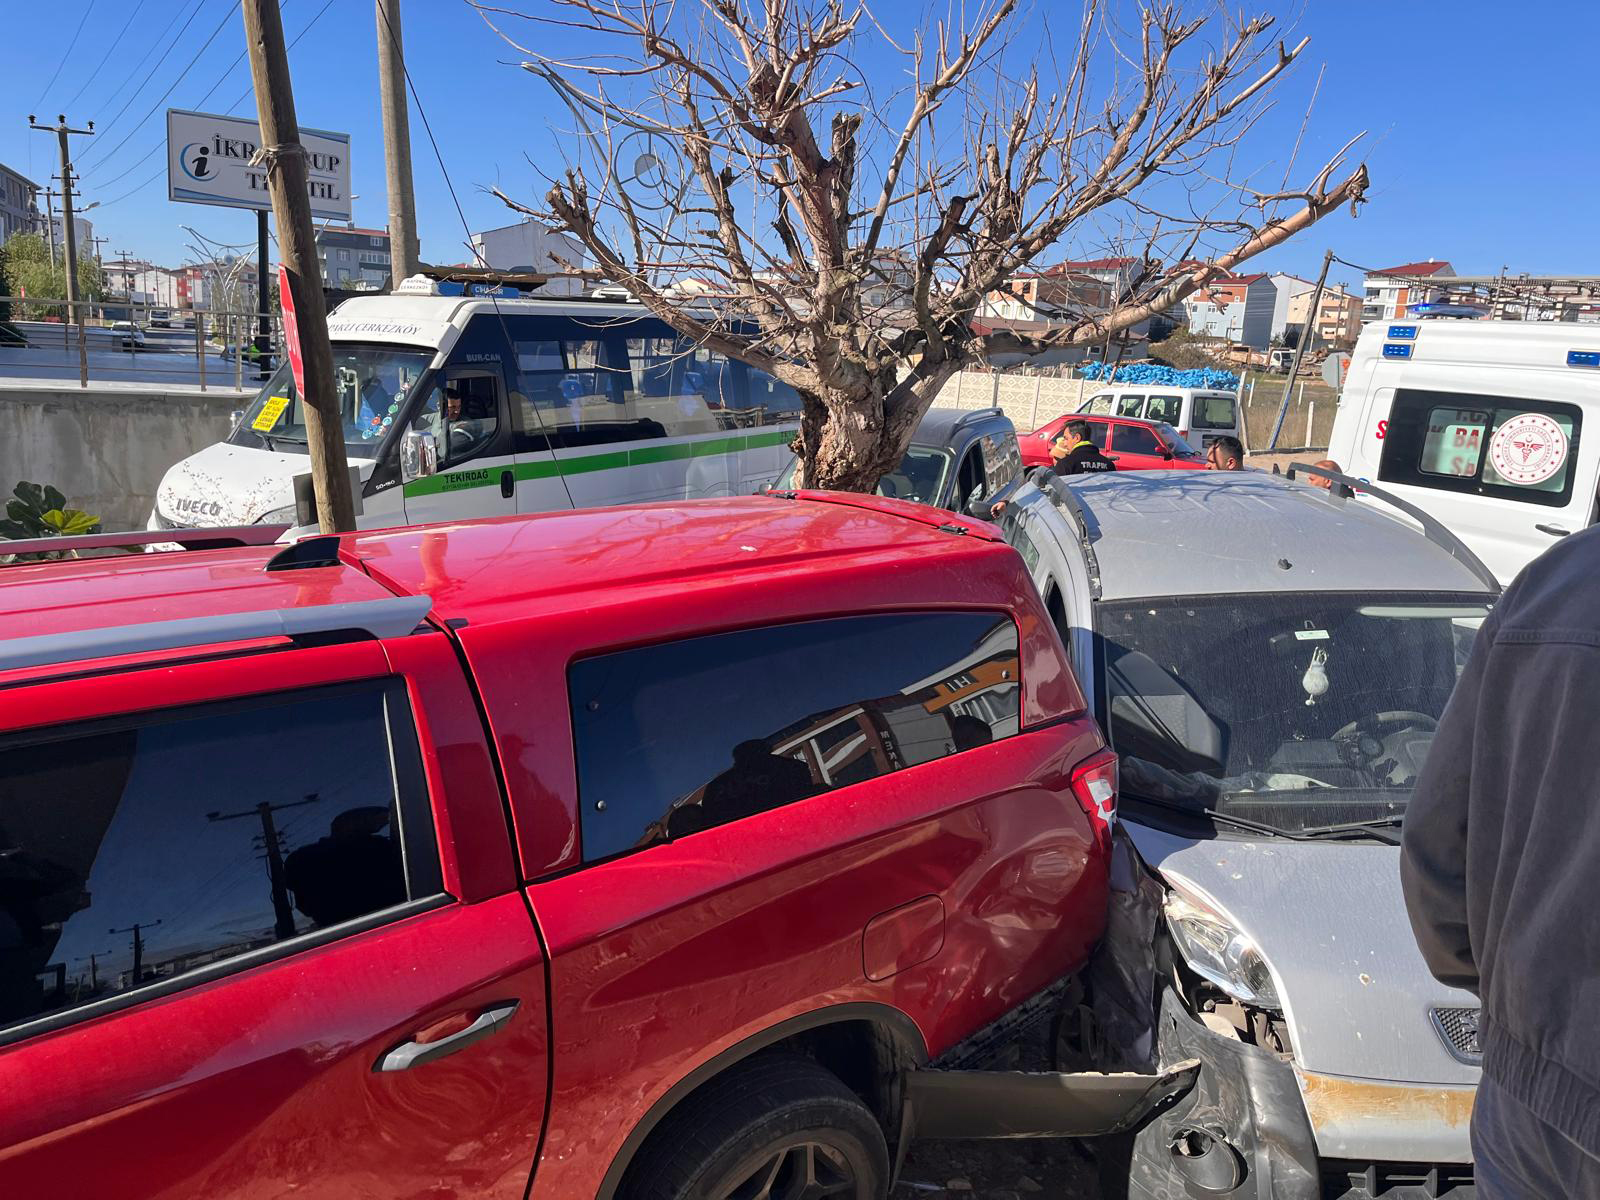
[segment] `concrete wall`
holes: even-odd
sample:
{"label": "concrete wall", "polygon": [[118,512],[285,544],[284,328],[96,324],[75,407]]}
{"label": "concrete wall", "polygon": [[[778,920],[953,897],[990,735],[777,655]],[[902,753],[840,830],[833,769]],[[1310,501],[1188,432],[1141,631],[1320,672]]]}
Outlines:
{"label": "concrete wall", "polygon": [[1081,380],[1068,380],[1040,374],[961,372],[948,382],[935,401],[935,407],[956,407],[970,410],[997,406],[1003,409],[1019,433],[1029,432],[1066,413],[1076,410],[1086,387],[1098,386]]}
{"label": "concrete wall", "polygon": [[162,476],[173,463],[227,436],[231,412],[246,402],[236,394],[176,390],[97,389],[30,390],[0,388],[0,505],[20,480],[57,486],[74,506],[99,516],[107,532],[144,528]]}

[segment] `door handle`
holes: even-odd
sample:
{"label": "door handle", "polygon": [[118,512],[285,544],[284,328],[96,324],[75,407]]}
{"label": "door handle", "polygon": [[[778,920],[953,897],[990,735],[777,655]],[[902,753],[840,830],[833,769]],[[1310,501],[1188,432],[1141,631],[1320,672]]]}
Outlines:
{"label": "door handle", "polygon": [[501,472],[500,481],[500,489],[502,497],[509,499],[515,495],[515,478],[512,470],[506,469]]}
{"label": "door handle", "polygon": [[438,1036],[428,1037],[429,1030],[420,1031],[416,1037],[382,1055],[373,1068],[375,1072],[399,1071],[423,1065],[456,1052],[504,1028],[519,1007],[520,1001],[511,1001],[486,1009],[464,1027]]}
{"label": "door handle", "polygon": [[1535,525],[1536,530],[1547,534],[1554,537],[1562,537],[1569,536],[1571,531],[1564,527],[1554,524],[1547,524],[1541,523]]}

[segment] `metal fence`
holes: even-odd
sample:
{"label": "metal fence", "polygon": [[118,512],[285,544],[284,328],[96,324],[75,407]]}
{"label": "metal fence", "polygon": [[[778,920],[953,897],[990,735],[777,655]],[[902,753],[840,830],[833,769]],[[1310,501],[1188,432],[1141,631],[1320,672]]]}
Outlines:
{"label": "metal fence", "polygon": [[282,321],[277,313],[269,314],[266,352],[257,351],[258,314],[174,308],[112,300],[77,301],[0,296],[0,303],[10,302],[13,318],[0,326],[0,377],[59,382],[76,380],[80,387],[109,382],[184,388],[248,390],[259,386],[283,358]]}

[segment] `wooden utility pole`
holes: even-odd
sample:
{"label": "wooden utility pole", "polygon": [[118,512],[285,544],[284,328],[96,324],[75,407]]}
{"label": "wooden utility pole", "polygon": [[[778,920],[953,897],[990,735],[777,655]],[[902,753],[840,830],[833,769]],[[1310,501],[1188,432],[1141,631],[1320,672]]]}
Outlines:
{"label": "wooden utility pole", "polygon": [[375,0],[381,104],[384,133],[387,180],[391,265],[391,283],[396,284],[416,273],[418,268],[419,244],[417,239],[403,45],[399,0]]}
{"label": "wooden utility pole", "polygon": [[275,916],[274,935],[280,940],[295,936],[295,920],[284,871],[282,844],[273,816],[275,811],[316,803],[319,798],[315,793],[300,801],[278,803],[260,802],[254,808],[231,814],[212,812],[207,814],[208,821],[215,822],[254,817],[261,822],[264,853]]}
{"label": "wooden utility pole", "polygon": [[1297,342],[1295,354],[1292,360],[1269,444],[1268,450],[1276,449],[1282,427],[1285,421],[1297,373],[1308,344],[1314,334],[1321,296],[1333,256],[1331,249],[1326,252],[1312,295],[1306,327]]}
{"label": "wooden utility pole", "polygon": [[319,526],[323,533],[345,532],[355,528],[354,508],[327,328],[327,317],[308,194],[306,153],[300,142],[278,0],[242,0],[262,146],[260,153],[267,174],[283,264],[292,294],[304,367],[304,405],[311,471]]}
{"label": "wooden utility pole", "polygon": [[84,314],[78,303],[76,236],[72,204],[73,180],[69,140],[70,135],[93,135],[93,121],[88,121],[86,129],[75,129],[67,125],[65,115],[60,113],[55,126],[40,125],[30,113],[30,128],[57,133],[61,166],[63,230],[63,241],[65,249],[65,279],[68,307],[66,324],[76,323],[79,351],[80,387],[88,387],[88,369],[84,329]]}

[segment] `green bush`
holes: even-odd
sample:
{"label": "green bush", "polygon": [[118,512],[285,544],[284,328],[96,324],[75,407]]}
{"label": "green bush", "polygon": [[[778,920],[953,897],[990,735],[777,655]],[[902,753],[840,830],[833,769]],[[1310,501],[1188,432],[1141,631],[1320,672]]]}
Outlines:
{"label": "green bush", "polygon": [[[102,527],[99,517],[77,509],[68,508],[65,496],[54,487],[24,481],[17,484],[13,491],[14,498],[6,502],[7,519],[0,520],[0,539],[12,541],[99,533]],[[27,554],[7,555],[0,551],[0,561],[35,561],[74,556],[71,551],[47,551]]]}

